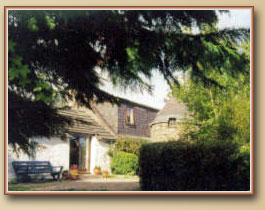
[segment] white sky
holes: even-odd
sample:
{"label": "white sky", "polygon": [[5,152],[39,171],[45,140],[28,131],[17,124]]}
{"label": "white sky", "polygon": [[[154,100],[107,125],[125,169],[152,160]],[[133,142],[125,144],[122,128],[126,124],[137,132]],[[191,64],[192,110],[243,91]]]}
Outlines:
{"label": "white sky", "polygon": [[[129,89],[125,92],[118,88],[114,88],[110,82],[105,83],[101,88],[106,91],[114,95],[134,101],[138,103],[144,104],[156,108],[161,109],[165,104],[165,100],[168,94],[170,89],[166,82],[163,78],[157,71],[153,71],[153,75],[150,82],[153,87],[154,87],[152,95],[145,91],[143,93],[135,91],[132,91]],[[226,28],[236,28],[241,27],[250,28],[251,22],[251,9],[232,9],[229,14],[225,14],[219,15],[219,23],[218,27],[221,29]]]}

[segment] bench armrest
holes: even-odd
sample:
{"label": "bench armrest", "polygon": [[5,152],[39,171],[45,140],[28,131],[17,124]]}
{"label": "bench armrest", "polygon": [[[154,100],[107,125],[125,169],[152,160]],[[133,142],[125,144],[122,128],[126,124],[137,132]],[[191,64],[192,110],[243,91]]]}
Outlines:
{"label": "bench armrest", "polygon": [[57,171],[61,173],[62,173],[63,167],[64,166],[52,166],[53,171]]}

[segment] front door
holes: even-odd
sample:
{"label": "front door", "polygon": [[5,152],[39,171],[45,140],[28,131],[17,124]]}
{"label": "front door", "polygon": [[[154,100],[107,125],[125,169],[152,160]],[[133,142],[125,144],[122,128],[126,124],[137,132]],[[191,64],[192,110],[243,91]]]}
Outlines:
{"label": "front door", "polygon": [[89,172],[89,139],[85,137],[74,137],[70,139],[70,169],[78,169],[82,174],[82,172],[85,173]]}

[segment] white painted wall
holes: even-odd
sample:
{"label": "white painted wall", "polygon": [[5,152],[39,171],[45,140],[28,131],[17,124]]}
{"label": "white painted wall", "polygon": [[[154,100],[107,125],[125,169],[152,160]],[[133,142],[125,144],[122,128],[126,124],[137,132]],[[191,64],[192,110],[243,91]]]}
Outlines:
{"label": "white painted wall", "polygon": [[17,154],[13,152],[13,151],[12,147],[8,146],[8,180],[11,180],[16,178],[16,176],[12,165],[12,161],[28,161],[29,159],[29,157],[24,153],[20,152],[18,157]]}
{"label": "white painted wall", "polygon": [[[35,157],[29,157],[24,153],[20,152],[18,157],[9,145],[8,150],[8,179],[11,180],[15,178],[15,173],[12,166],[12,161],[32,160],[43,161],[50,161],[53,166],[63,166],[63,170],[69,170],[69,150],[70,152],[69,144],[69,140],[64,141],[56,137],[50,139],[44,138],[34,138],[33,140],[39,143],[40,145],[35,154]],[[110,173],[111,172],[110,165],[110,158],[107,153],[110,145],[103,140],[99,140],[97,137],[93,136],[91,139],[91,154],[90,171],[93,175],[94,166],[101,166],[102,171],[106,170]]]}
{"label": "white painted wall", "polygon": [[43,161],[50,161],[53,166],[63,166],[63,170],[65,170],[69,169],[69,141],[67,140],[64,141],[59,138],[55,137],[54,137],[50,139],[44,138],[34,138],[33,140],[39,143],[41,147],[37,149],[36,153],[35,154],[35,158],[31,157],[29,157],[24,153],[20,152],[18,157],[15,153],[14,153],[11,147],[9,145],[8,152],[8,179],[10,180],[15,178],[15,173],[12,166],[12,161],[32,160]]}
{"label": "white painted wall", "polygon": [[100,166],[102,171],[106,170],[107,171],[110,173],[111,172],[110,167],[110,158],[107,153],[109,148],[109,145],[103,140],[99,140],[97,137],[93,136],[91,140],[91,156],[90,169],[90,173],[94,173],[93,171],[95,166]]}

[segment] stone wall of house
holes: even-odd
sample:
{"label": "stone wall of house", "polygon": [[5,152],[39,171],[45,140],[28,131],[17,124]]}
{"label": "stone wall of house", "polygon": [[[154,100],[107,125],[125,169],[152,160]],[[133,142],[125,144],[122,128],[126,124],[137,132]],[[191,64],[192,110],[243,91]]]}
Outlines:
{"label": "stone wall of house", "polygon": [[177,125],[173,127],[169,127],[167,122],[163,122],[161,123],[153,124],[151,127],[151,141],[156,142],[166,141],[171,140],[175,140],[179,139],[179,135],[181,130],[181,128]]}
{"label": "stone wall of house", "polygon": [[99,140],[97,137],[93,136],[91,140],[91,144],[90,167],[90,173],[94,173],[93,171],[95,167],[96,166],[100,166],[102,171],[107,170],[105,171],[111,172],[110,167],[110,158],[108,154],[107,153],[109,149],[109,145],[108,141],[103,140]]}
{"label": "stone wall of house", "polygon": [[100,103],[95,105],[96,110],[97,110],[102,117],[114,131],[116,134],[118,131],[118,106],[110,103],[104,102],[106,103]]}
{"label": "stone wall of house", "polygon": [[[135,136],[144,137],[150,137],[150,129],[149,125],[154,118],[155,118],[158,111],[157,110],[146,107],[140,106],[133,104],[129,104],[124,103],[119,106],[118,119],[118,134]],[[134,110],[134,125],[128,125],[125,123],[125,119],[126,107],[127,105],[133,108]]]}
{"label": "stone wall of house", "polygon": [[53,166],[63,166],[63,170],[68,170],[69,168],[69,145],[68,141],[64,141],[59,138],[55,137],[54,137],[50,139],[44,138],[38,138],[32,139],[35,141],[42,144],[41,145],[41,146],[37,148],[36,152],[29,157],[24,153],[23,152],[19,152],[19,154],[14,153],[12,148],[9,145],[8,150],[8,179],[10,180],[15,178],[15,173],[12,166],[12,161],[24,161],[22,160],[29,161],[27,160],[35,161],[33,160],[40,161],[50,161]]}

